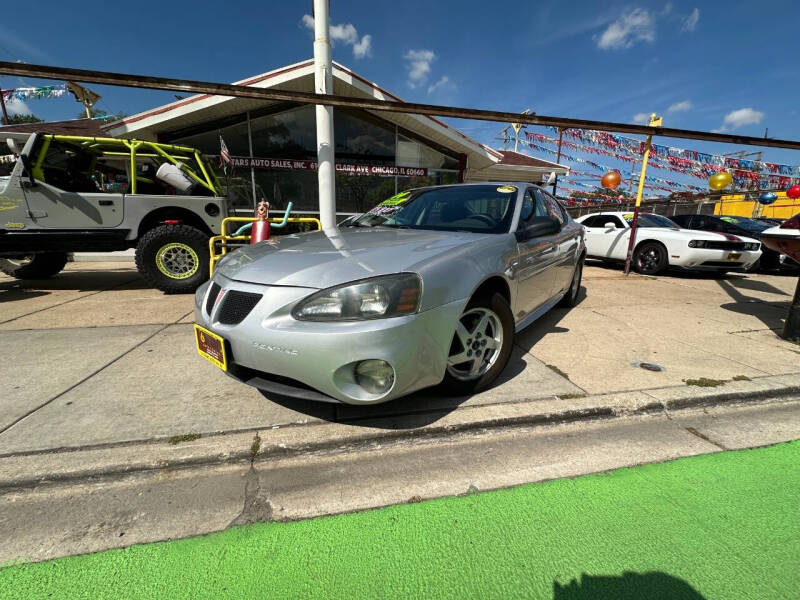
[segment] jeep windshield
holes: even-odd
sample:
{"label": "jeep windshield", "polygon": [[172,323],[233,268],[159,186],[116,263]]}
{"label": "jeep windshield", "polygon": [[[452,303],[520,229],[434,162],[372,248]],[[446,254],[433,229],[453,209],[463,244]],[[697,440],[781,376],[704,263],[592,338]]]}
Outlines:
{"label": "jeep windshield", "polygon": [[517,191],[515,186],[475,185],[417,189],[402,192],[384,201],[348,225],[354,227],[388,227],[448,231],[464,231],[478,233],[507,233],[510,227]]}

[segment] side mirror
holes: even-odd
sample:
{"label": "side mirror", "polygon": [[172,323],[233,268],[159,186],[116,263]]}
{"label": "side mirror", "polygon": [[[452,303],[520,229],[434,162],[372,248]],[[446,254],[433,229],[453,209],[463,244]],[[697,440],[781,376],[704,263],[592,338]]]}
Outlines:
{"label": "side mirror", "polygon": [[522,230],[518,230],[515,234],[518,241],[525,241],[533,238],[540,237],[557,233],[561,230],[561,224],[559,220],[551,216],[533,217],[526,228]]}
{"label": "side mirror", "polygon": [[7,138],[6,143],[9,149],[13,154],[18,155],[20,154],[20,151],[17,145],[15,140],[12,138]]}
{"label": "side mirror", "polygon": [[606,222],[604,225],[605,230],[609,231],[610,230],[614,230],[616,227],[616,225],[612,222]]}

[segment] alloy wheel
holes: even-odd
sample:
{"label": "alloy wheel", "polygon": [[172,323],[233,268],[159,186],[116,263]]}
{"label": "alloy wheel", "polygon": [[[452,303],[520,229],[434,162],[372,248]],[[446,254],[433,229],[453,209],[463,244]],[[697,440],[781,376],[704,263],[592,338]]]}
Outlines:
{"label": "alloy wheel", "polygon": [[159,270],[165,275],[173,279],[185,279],[190,277],[195,274],[199,266],[200,261],[196,253],[190,246],[180,243],[170,243],[165,245],[156,252],[156,262]]}
{"label": "alloy wheel", "polygon": [[482,307],[476,307],[465,312],[458,321],[447,364],[447,372],[455,378],[464,381],[468,381],[480,378],[494,365],[501,353],[503,345],[503,330],[501,321],[498,315],[490,309]]}

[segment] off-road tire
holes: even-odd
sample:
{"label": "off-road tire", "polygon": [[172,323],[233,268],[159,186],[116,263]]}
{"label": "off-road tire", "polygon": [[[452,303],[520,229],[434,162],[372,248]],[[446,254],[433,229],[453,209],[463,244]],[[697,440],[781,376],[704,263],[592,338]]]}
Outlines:
{"label": "off-road tire", "polygon": [[662,243],[651,241],[647,241],[638,245],[633,255],[633,265],[636,272],[645,275],[656,275],[665,271],[669,264],[668,256],[666,247]]}
{"label": "off-road tire", "polygon": [[[500,351],[491,367],[478,377],[468,380],[460,379],[451,374],[449,364],[446,368],[444,378],[440,387],[445,393],[458,396],[474,394],[487,389],[493,383],[506,367],[513,348],[514,326],[513,314],[507,301],[500,293],[489,293],[473,297],[466,306],[459,321],[473,309],[486,309],[495,315],[499,319],[502,329],[502,343],[500,347]],[[455,335],[451,343],[450,354],[455,350],[457,344],[461,344],[455,339],[459,336]]]}
{"label": "off-road tire", "polygon": [[32,279],[44,279],[49,278],[62,271],[66,264],[68,259],[67,253],[57,252],[47,252],[45,253],[38,253],[31,256],[28,262],[22,264],[18,264],[14,261],[0,258],[0,271],[14,278],[27,280]]}
{"label": "off-road tire", "polygon": [[[144,233],[138,242],[135,255],[136,266],[143,278],[154,287],[168,294],[192,293],[209,278],[209,262],[208,235],[196,228],[186,225],[160,225]],[[187,262],[182,265],[177,265],[176,257]],[[185,267],[185,272],[180,271]]]}
{"label": "off-road tire", "polygon": [[559,302],[558,306],[564,308],[574,308],[577,304],[580,291],[585,256],[582,255],[576,264],[570,287]]}

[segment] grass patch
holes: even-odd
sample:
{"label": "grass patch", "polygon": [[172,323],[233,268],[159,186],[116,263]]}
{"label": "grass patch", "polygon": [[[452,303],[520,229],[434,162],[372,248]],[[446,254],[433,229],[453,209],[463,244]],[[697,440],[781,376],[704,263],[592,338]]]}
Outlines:
{"label": "grass patch", "polygon": [[569,377],[567,373],[566,373],[556,366],[551,364],[546,364],[546,368],[547,367],[557,374],[566,379],[569,380]]}
{"label": "grass patch", "polygon": [[722,386],[726,384],[726,380],[709,379],[711,378],[702,377],[697,379],[690,379],[684,380],[687,386],[706,387],[715,387]]}
{"label": "grass patch", "polygon": [[174,445],[184,442],[193,441],[198,439],[202,436],[197,433],[192,433],[190,434],[186,434],[173,436],[168,439],[168,443]]}
{"label": "grass patch", "polygon": [[142,545],[38,563],[16,564],[0,569],[0,596],[5,600],[51,598],[104,600],[314,598],[351,600],[360,598],[491,599],[524,598],[550,600],[664,599],[677,600],[722,599],[753,600],[795,598],[800,587],[800,532],[796,490],[800,489],[800,441],[758,449],[716,453],[596,474],[421,502],[414,496],[408,502],[380,509],[293,522],[256,523],[194,538]]}
{"label": "grass patch", "polygon": [[582,398],[586,397],[586,394],[582,393],[571,393],[569,394],[559,394],[558,393],[557,398],[562,399],[573,399]]}
{"label": "grass patch", "polygon": [[752,379],[747,376],[743,375],[737,375],[732,378],[732,381],[752,381],[750,380]]}
{"label": "grass patch", "polygon": [[261,444],[261,440],[260,435],[256,434],[251,445],[250,450],[250,456],[251,460],[254,460],[260,450]]}

